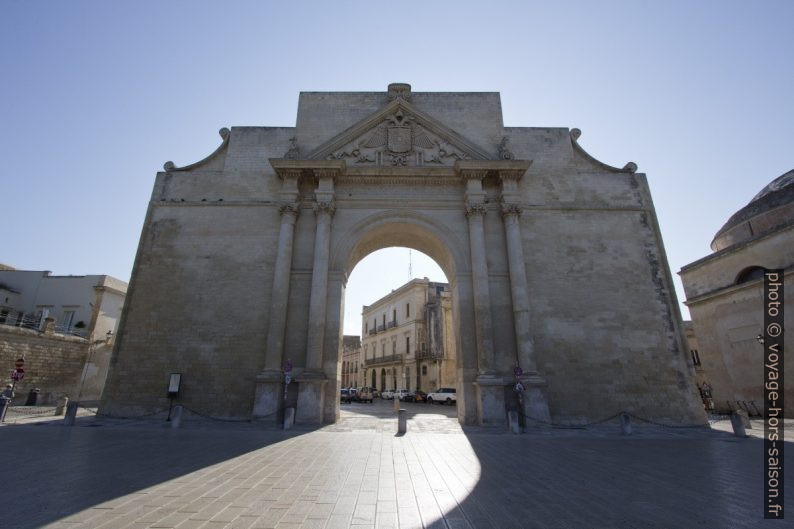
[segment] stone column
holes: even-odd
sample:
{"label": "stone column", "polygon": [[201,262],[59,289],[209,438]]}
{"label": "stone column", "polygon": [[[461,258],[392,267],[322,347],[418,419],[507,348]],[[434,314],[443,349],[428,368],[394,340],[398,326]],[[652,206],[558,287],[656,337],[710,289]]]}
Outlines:
{"label": "stone column", "polygon": [[522,211],[519,201],[517,183],[524,171],[499,171],[502,187],[501,208],[506,240],[516,343],[516,362],[523,372],[521,380],[525,390],[521,397],[525,415],[541,420],[549,421],[550,417],[546,393],[546,381],[538,374],[531,329],[529,296],[521,231],[520,218]]}
{"label": "stone column", "polygon": [[493,327],[492,323],[489,278],[486,256],[484,218],[486,213],[485,194],[482,188],[482,180],[488,172],[483,170],[472,170],[463,172],[467,187],[465,195],[471,258],[476,341],[478,357],[478,375],[475,383],[477,388],[477,406],[478,422],[484,426],[501,426],[505,424],[504,379],[496,374],[493,341]]}
{"label": "stone column", "polygon": [[516,204],[502,202],[502,214],[505,230],[513,311],[514,325],[516,338],[517,356],[517,361],[524,372],[533,373],[537,371],[530,328],[529,315],[529,302],[519,218],[521,214],[521,208]]}
{"label": "stone column", "polygon": [[325,337],[327,301],[328,293],[328,276],[331,223],[335,211],[333,183],[334,171],[314,170],[315,175],[318,179],[318,187],[315,193],[314,211],[316,218],[316,227],[314,247],[314,254],[310,300],[305,370],[297,379],[299,386],[298,403],[296,413],[296,421],[306,423],[320,423],[323,419],[324,391],[327,380],[323,371],[323,361]]}
{"label": "stone column", "polygon": [[486,213],[486,208],[480,179],[472,179],[467,182],[466,215],[468,221],[474,300],[475,323],[478,358],[478,367],[480,374],[493,374],[494,362],[490,295],[484,232],[484,217]]}
{"label": "stone column", "polygon": [[314,254],[308,328],[306,363],[306,373],[322,373],[323,347],[325,335],[325,326],[327,299],[329,253],[331,222],[335,209],[333,201],[318,201],[313,205],[316,218],[316,228],[314,250]]}
{"label": "stone column", "polygon": [[283,396],[282,388],[283,378],[282,368],[287,309],[289,294],[292,256],[295,224],[299,213],[299,204],[297,200],[297,183],[301,171],[285,172],[280,195],[283,201],[279,210],[281,218],[276,261],[274,269],[266,345],[264,370],[257,376],[253,416],[270,416],[276,411]]}

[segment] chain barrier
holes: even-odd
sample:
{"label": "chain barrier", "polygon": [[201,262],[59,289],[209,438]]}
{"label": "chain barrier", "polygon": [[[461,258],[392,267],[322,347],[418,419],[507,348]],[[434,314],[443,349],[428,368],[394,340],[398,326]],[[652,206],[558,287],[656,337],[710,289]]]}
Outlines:
{"label": "chain barrier", "polygon": [[162,413],[169,411],[167,408],[160,409],[152,412],[140,415],[134,416],[121,416],[109,414],[101,413],[97,410],[84,406],[78,402],[77,404],[78,407],[88,411],[98,418],[120,419],[123,420],[138,420],[144,418],[153,416]]}
{"label": "chain barrier", "polygon": [[[15,407],[7,407],[7,414],[14,414],[16,419],[21,419],[25,418],[38,417],[48,415],[54,415],[55,407],[43,407],[37,410],[29,409],[33,407],[26,407],[19,406]],[[28,408],[21,410],[17,408]]]}
{"label": "chain barrier", "polygon": [[[182,405],[183,409],[197,416],[210,420],[222,422],[254,422],[271,417],[284,410],[279,409],[269,414],[250,419],[236,418],[230,418],[214,417]],[[97,408],[96,410],[78,403],[78,407],[88,411],[97,417],[128,420],[136,420],[167,412],[169,408],[164,408],[156,411],[136,416],[120,416],[109,414],[99,413]]]}
{"label": "chain barrier", "polygon": [[655,425],[660,427],[676,429],[698,428],[702,428],[706,426],[705,424],[683,425],[672,425],[661,423],[648,419],[626,412],[629,416],[641,422]]}
{"label": "chain barrier", "polygon": [[273,412],[266,415],[257,416],[252,418],[232,418],[214,417],[195,410],[184,405],[182,405],[183,409],[184,409],[200,417],[214,421],[225,422],[239,422],[237,423],[246,422],[251,423],[272,417],[284,410],[279,408]]}
{"label": "chain barrier", "polygon": [[529,416],[524,414],[525,418],[537,423],[543,424],[557,428],[568,429],[581,429],[602,424],[612,420],[620,416],[622,412],[620,412],[605,418],[595,421],[579,424],[572,424],[556,423],[552,421],[547,421]]}
{"label": "chain barrier", "polygon": [[[558,423],[535,418],[525,414],[524,417],[538,424],[542,424],[556,428],[569,429],[582,429],[602,424],[618,418],[624,413],[636,420],[642,422],[665,428],[673,428],[677,429],[686,428],[703,428],[707,424],[681,425],[674,425],[666,424],[647,419],[628,412],[619,412],[608,417],[587,423],[575,424]],[[715,419],[709,419],[709,425],[713,424],[717,422],[730,419],[730,417],[720,417]]]}

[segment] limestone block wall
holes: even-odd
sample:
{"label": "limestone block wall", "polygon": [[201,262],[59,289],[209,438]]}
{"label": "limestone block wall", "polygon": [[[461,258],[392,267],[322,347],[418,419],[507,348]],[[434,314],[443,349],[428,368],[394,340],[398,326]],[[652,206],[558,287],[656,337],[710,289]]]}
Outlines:
{"label": "limestone block wall", "polygon": [[[224,133],[221,148],[205,160],[184,169],[170,167],[158,175],[146,219],[103,399],[104,412],[132,414],[165,407],[168,373],[184,372],[182,404],[208,414],[245,416],[252,408],[256,376],[263,368],[268,320],[273,311],[287,311],[284,357],[292,360],[295,378],[300,376],[306,354],[315,233],[314,180],[303,174],[298,195],[300,214],[295,225],[288,305],[274,308],[270,302],[280,222],[281,183],[267,160],[284,156],[294,135],[303,155],[385,106],[385,93],[302,93],[296,128],[236,127]],[[496,157],[500,138],[508,136],[515,159],[533,161],[517,186],[533,338],[539,371],[547,380],[552,417],[558,420],[592,420],[626,410],[652,418],[691,422],[704,419],[687,359],[675,295],[645,176],[605,166],[584,153],[568,129],[503,127],[498,94],[414,94],[411,103]],[[336,212],[332,219],[322,368],[327,380],[323,415],[327,421],[337,412],[344,285],[355,263],[373,251],[390,246],[410,246],[433,257],[447,274],[451,289],[460,418],[468,424],[477,422],[474,383],[478,370],[470,241],[464,193],[466,186],[448,166],[439,169],[385,167],[369,176],[360,166],[338,176],[334,185]],[[510,383],[516,358],[516,344],[505,228],[501,214],[502,189],[498,178],[489,174],[482,180],[485,203],[484,234],[496,371]]]}
{"label": "limestone block wall", "polygon": [[[280,217],[275,193],[278,179],[265,159],[285,153],[290,135],[282,129],[255,129],[233,128],[227,148],[202,166],[189,170],[158,173],[141,239],[103,401],[103,409],[110,413],[127,414],[146,413],[169,405],[166,393],[169,373],[183,372],[180,402],[200,412],[221,416],[240,414],[240,410],[251,410],[254,393],[254,378],[263,367],[267,322]],[[291,289],[298,295],[302,294],[300,287]]]}
{"label": "limestone block wall", "polygon": [[71,399],[77,399],[83,370],[88,354],[88,343],[85,339],[69,336],[40,334],[38,331],[2,325],[0,329],[0,371],[3,375],[3,387],[10,382],[8,375],[14,368],[14,363],[17,358],[25,356],[25,378],[16,384],[14,404],[23,405],[31,388],[40,388],[38,404],[55,404],[59,397],[67,396]]}
{"label": "limestone block wall", "polygon": [[[519,185],[526,205],[521,222],[534,337],[539,369],[547,379],[552,417],[572,421],[605,417],[624,409],[648,417],[686,422],[703,420],[683,340],[681,321],[670,274],[645,175],[605,170],[571,152],[571,140],[553,130],[513,129],[511,138],[516,156],[536,160]],[[506,326],[497,335],[508,332]],[[507,351],[511,344],[504,340]]]}

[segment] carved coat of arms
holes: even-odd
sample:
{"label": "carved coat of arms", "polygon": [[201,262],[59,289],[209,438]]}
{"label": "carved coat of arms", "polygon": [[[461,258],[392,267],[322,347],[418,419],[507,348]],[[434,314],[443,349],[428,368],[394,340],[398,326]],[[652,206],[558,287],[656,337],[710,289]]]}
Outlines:
{"label": "carved coat of arms", "polygon": [[398,166],[436,164],[450,164],[459,159],[466,159],[467,155],[443,139],[432,134],[422,126],[414,122],[413,116],[400,110],[388,117],[367,136],[357,140],[337,151],[328,155],[328,159],[347,159],[355,164],[382,163]]}
{"label": "carved coat of arms", "polygon": [[387,146],[390,151],[394,153],[404,153],[409,152],[412,148],[412,139],[411,128],[407,126],[390,126],[386,128],[387,136]]}

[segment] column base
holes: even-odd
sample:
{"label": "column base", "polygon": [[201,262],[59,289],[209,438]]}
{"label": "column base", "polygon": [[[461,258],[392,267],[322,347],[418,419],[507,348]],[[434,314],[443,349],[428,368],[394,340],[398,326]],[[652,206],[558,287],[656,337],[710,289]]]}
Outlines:
{"label": "column base", "polygon": [[544,378],[536,373],[530,373],[521,377],[521,381],[525,388],[522,398],[523,412],[526,417],[525,419],[527,427],[533,427],[544,426],[543,422],[547,423],[551,422],[551,418],[549,408],[547,394],[547,384]]}
{"label": "column base", "polygon": [[481,374],[476,379],[474,383],[476,390],[478,425],[486,427],[506,427],[506,422],[504,391],[505,380],[501,377],[487,374]]}
{"label": "column base", "polygon": [[258,418],[272,417],[274,421],[278,420],[279,410],[284,397],[283,392],[283,375],[280,370],[265,370],[256,377],[256,385],[254,403],[251,417]]}
{"label": "column base", "polygon": [[296,381],[298,384],[298,395],[295,422],[301,424],[323,424],[324,394],[325,386],[328,381],[323,373],[304,372]]}

